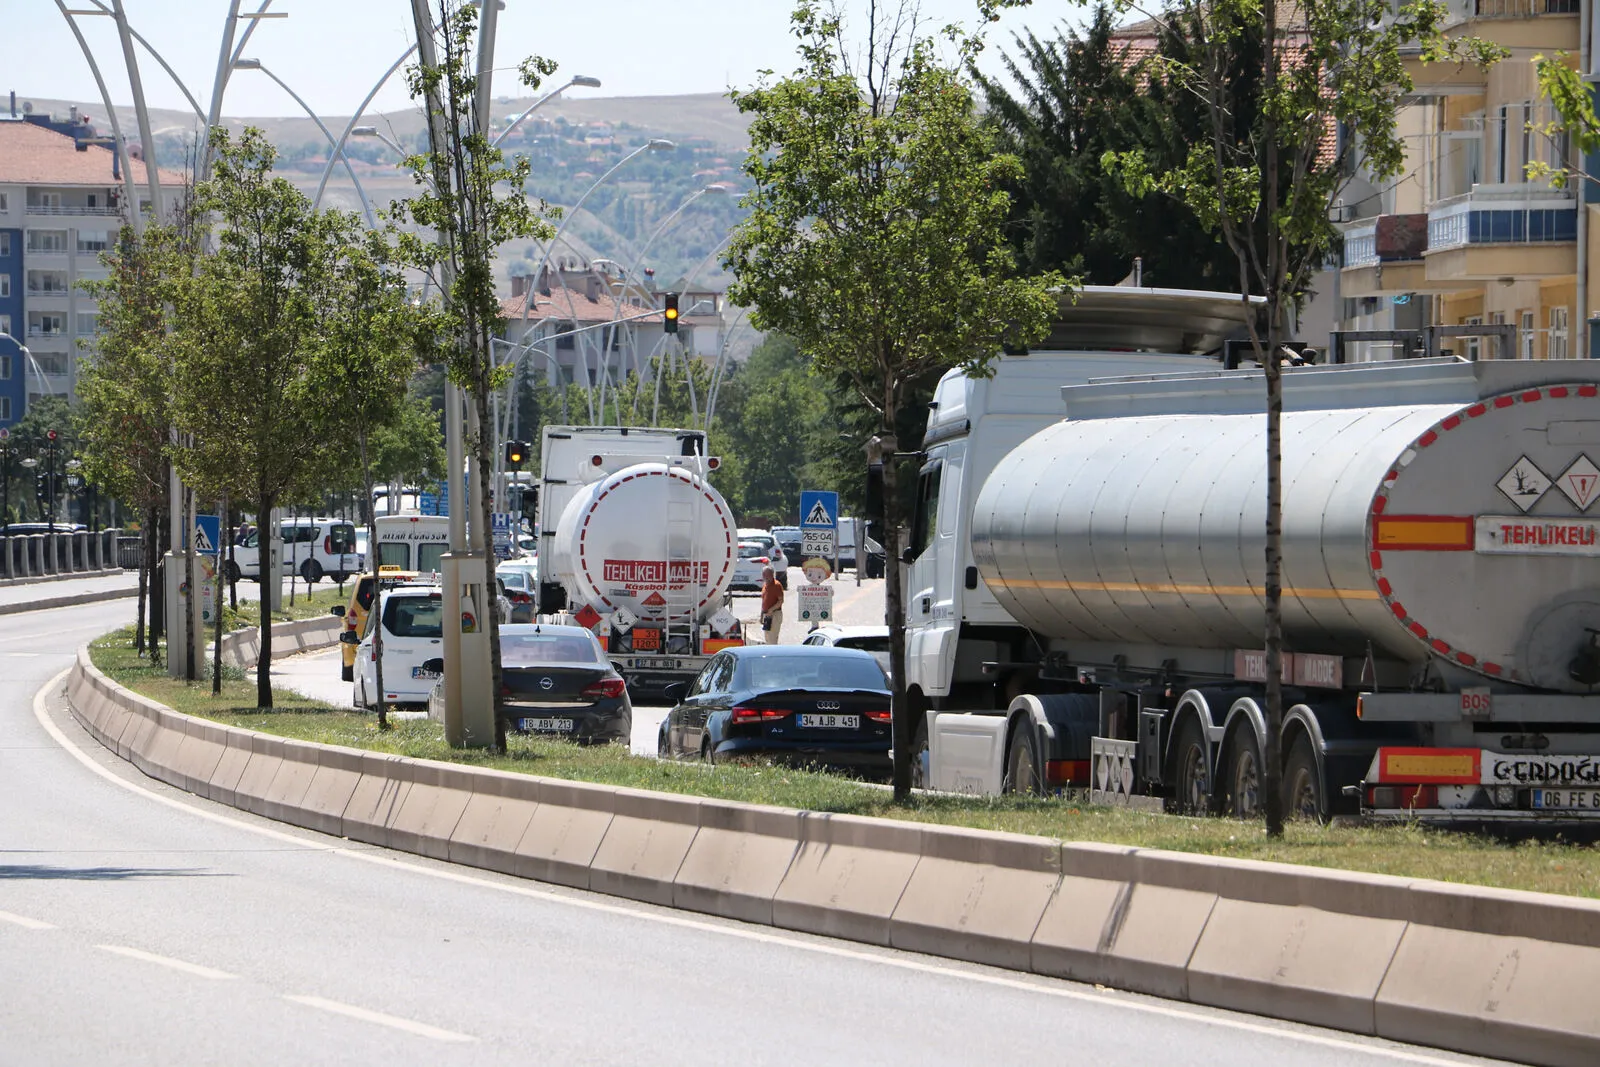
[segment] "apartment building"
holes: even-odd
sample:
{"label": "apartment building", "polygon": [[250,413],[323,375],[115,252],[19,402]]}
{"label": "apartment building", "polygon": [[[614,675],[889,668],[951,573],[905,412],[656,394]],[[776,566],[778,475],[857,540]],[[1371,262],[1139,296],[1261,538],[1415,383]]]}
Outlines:
{"label": "apartment building", "polygon": [[[1564,358],[1589,355],[1585,323],[1600,305],[1594,269],[1596,185],[1580,178],[1563,189],[1547,179],[1529,179],[1529,163],[1560,168],[1579,165],[1566,138],[1546,132],[1554,113],[1539,92],[1533,56],[1566,52],[1575,64],[1592,51],[1584,47],[1585,19],[1580,0],[1452,0],[1447,34],[1478,37],[1507,47],[1511,55],[1488,68],[1406,59],[1416,90],[1399,117],[1408,152],[1406,171],[1398,180],[1380,185],[1358,181],[1346,200],[1345,243],[1339,281],[1341,330],[1413,331],[1428,327],[1511,327],[1484,334],[1438,338],[1439,348],[1473,358]],[[1384,359],[1403,355],[1404,342],[1384,341],[1350,345],[1348,359]]]}
{"label": "apartment building", "polygon": [[[126,218],[125,185],[116,156],[88,119],[76,112],[59,119],[12,110],[0,115],[0,331],[16,340],[0,339],[0,428],[20,421],[32,399],[44,395],[75,397],[80,350],[79,339],[92,339],[98,331],[98,305],[77,283],[107,275],[99,260]],[[180,196],[185,177],[164,169],[160,174],[164,199]],[[141,195],[146,188],[143,163],[133,162],[134,187]],[[140,209],[148,209],[148,197],[140,196]]]}

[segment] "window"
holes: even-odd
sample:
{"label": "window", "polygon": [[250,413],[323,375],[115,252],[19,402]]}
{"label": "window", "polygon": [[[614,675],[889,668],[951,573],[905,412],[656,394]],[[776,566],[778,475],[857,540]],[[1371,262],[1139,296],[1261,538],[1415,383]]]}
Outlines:
{"label": "window", "polygon": [[77,251],[82,252],[97,252],[106,250],[108,246],[108,235],[106,231],[84,231],[80,230],[77,234]]}
{"label": "window", "polygon": [[0,257],[9,257],[11,254],[11,234],[7,232],[0,232]]}
{"label": "window", "polygon": [[443,609],[442,596],[434,594],[423,597],[408,597],[391,599],[385,604],[383,622],[385,630],[397,637],[408,638],[442,638]]}
{"label": "window", "polygon": [[28,230],[27,235],[27,251],[38,253],[60,253],[67,251],[67,230]]}
{"label": "window", "polygon": [[66,273],[61,271],[29,271],[27,276],[29,292],[39,294],[54,294],[65,295],[68,291],[69,287]]}
{"label": "window", "polygon": [[1520,346],[1520,358],[1530,360],[1534,358],[1535,341],[1534,322],[1534,313],[1530,311],[1522,311],[1520,315],[1520,326],[1519,330]]}
{"label": "window", "polygon": [[1496,183],[1505,183],[1507,179],[1507,157],[1508,107],[1503,104],[1498,111],[1497,140]]}
{"label": "window", "polygon": [[11,317],[8,315],[0,315],[0,333],[11,334]]}
{"label": "window", "polygon": [[11,397],[0,396],[0,421],[10,421],[12,418]]}
{"label": "window", "polygon": [[937,460],[922,469],[918,489],[911,541],[916,556],[920,556],[931,543],[935,533],[942,468],[942,461]]}
{"label": "window", "polygon": [[1568,308],[1564,306],[1549,308],[1549,332],[1546,355],[1548,359],[1569,359],[1568,344]]}
{"label": "window", "polygon": [[8,354],[4,355],[0,355],[0,380],[10,380],[12,376],[12,356]]}
{"label": "window", "polygon": [[11,275],[4,273],[0,273],[0,298],[6,298],[11,296]]}
{"label": "window", "polygon": [[[1468,360],[1476,362],[1481,356],[1481,336],[1467,336],[1462,338],[1463,344],[1463,353]],[[1483,321],[1482,316],[1468,316],[1463,321],[1463,325],[1468,326],[1482,325]]]}
{"label": "window", "polygon": [[41,314],[37,321],[37,327],[30,326],[30,335],[37,330],[38,334],[46,336],[57,336],[63,334],[65,327],[63,314]]}
{"label": "window", "polygon": [[8,198],[8,194],[5,192],[0,192],[0,214],[9,211]]}
{"label": "window", "polygon": [[77,326],[76,333],[81,336],[93,336],[98,334],[98,312],[78,312],[77,317]]}

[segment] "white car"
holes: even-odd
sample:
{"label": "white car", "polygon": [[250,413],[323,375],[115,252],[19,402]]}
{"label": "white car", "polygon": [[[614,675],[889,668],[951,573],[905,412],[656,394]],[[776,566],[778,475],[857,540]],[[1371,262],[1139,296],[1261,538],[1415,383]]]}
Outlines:
{"label": "white car", "polygon": [[368,615],[366,630],[357,647],[352,703],[360,711],[376,704],[377,679],[373,640],[378,625],[382,625],[383,687],[386,702],[396,704],[424,704],[442,672],[443,591],[437,586],[404,586],[382,593],[379,610]]}
{"label": "white car", "polygon": [[733,574],[728,588],[730,592],[743,591],[761,592],[763,571],[767,566],[773,566],[776,574],[785,574],[786,568],[773,564],[767,548],[758,540],[741,540],[739,544],[739,556],[735,563]]}
{"label": "white car", "polygon": [[[284,576],[295,573],[312,585],[327,576],[340,583],[364,569],[365,556],[358,548],[358,533],[353,523],[333,518],[316,518],[284,521],[280,524],[282,537],[281,552],[281,569]],[[256,528],[234,547],[232,567],[227,577],[231,582],[241,578],[260,579],[260,559],[263,540],[261,529]]]}
{"label": "white car", "polygon": [[889,628],[883,625],[871,626],[851,626],[828,624],[811,631],[801,643],[805,645],[851,648],[868,652],[880,663],[886,675],[890,675],[890,659]]}

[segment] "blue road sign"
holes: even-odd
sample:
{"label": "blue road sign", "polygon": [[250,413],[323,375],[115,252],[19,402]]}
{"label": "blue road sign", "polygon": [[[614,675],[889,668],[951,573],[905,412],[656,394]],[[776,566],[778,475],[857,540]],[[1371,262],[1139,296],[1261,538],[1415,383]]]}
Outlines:
{"label": "blue road sign", "polygon": [[800,524],[802,528],[823,529],[835,529],[838,524],[838,493],[829,491],[802,490],[800,497]]}
{"label": "blue road sign", "polygon": [[442,514],[440,505],[441,501],[439,495],[429,492],[419,493],[418,504],[418,509],[422,515],[434,516]]}
{"label": "blue road sign", "polygon": [[221,518],[215,515],[196,515],[195,550],[205,555],[218,555],[221,541]]}

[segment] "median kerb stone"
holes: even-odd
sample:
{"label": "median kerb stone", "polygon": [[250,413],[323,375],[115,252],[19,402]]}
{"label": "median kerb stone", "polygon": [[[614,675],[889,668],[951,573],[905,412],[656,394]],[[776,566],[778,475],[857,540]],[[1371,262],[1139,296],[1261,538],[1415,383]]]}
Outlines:
{"label": "median kerb stone", "polygon": [[1218,898],[1191,959],[1188,976],[1189,999],[1194,1002],[1294,1020],[1359,1033],[1374,1033],[1373,1002],[1407,925],[1401,920],[1364,917],[1302,906],[1286,906],[1223,898]]}
{"label": "median kerb stone", "polygon": [[304,799],[315,776],[321,757],[320,746],[290,739],[284,741],[282,748],[282,763],[263,795],[262,811],[267,817],[299,825],[305,824],[301,813]]}
{"label": "median kerb stone", "polygon": [[829,813],[803,812],[799,847],[773,899],[773,923],[780,927],[875,944],[888,945],[890,919],[921,856],[923,826]]}
{"label": "median kerb stone", "polygon": [[1188,999],[1188,964],[1218,897],[1212,893],[1066,875],[1036,929],[1033,940],[1032,969],[1038,973],[1103,984],[1175,999]]}
{"label": "median kerb stone", "polygon": [[898,948],[1024,970],[1030,967],[1033,935],[1060,881],[1060,843],[1046,838],[929,826],[923,830],[922,856],[891,918],[890,944]]}
{"label": "median kerb stone", "polygon": [[479,770],[474,777],[474,790],[451,836],[448,847],[448,861],[506,873],[513,873],[517,864],[516,848],[532,819],[538,805],[536,780],[529,776],[491,770]]}
{"label": "median kerb stone", "polygon": [[192,793],[202,796],[226,748],[226,737],[209,722],[195,717],[187,717],[184,727],[184,737],[174,759],[175,784]]}
{"label": "median kerb stone", "polygon": [[253,751],[253,734],[245,729],[226,728],[226,747],[210,779],[204,795],[212,800],[235,807],[235,789],[250,761]]}
{"label": "median kerb stone", "polygon": [[411,788],[409,762],[395,756],[377,753],[363,753],[360,761],[361,777],[342,816],[341,824],[343,837],[388,847],[390,839],[389,826]]}
{"label": "median kerb stone", "polygon": [[589,867],[611,821],[614,787],[575,782],[540,779],[538,783],[538,804],[516,848],[517,859],[513,873],[538,880],[582,888],[589,886]]}
{"label": "median kerb stone", "polygon": [[234,789],[235,805],[257,814],[265,814],[265,798],[272,781],[276,776],[284,760],[284,739],[256,733],[252,739],[252,752],[250,760]]}
{"label": "median kerb stone", "polygon": [[1364,916],[1403,920],[1411,916],[1410,880],[1381,875],[1280,863],[1142,849],[1136,855],[1135,882],[1210,892],[1222,898],[1287,906],[1300,905]]}
{"label": "median kerb stone", "polygon": [[1460,929],[1501,936],[1520,937],[1600,948],[1600,900],[1416,879],[1408,885],[1411,908],[1407,918],[1425,925]]}
{"label": "median kerb stone", "polygon": [[1407,929],[1377,995],[1375,1006],[1376,1033],[1385,1038],[1553,1067],[1588,1067],[1600,1061],[1600,1013],[1595,1010],[1594,990],[1600,987],[1600,949],[1412,924]]}
{"label": "median kerb stone", "polygon": [[768,808],[717,800],[702,800],[700,828],[675,879],[673,906],[764,924],[772,923],[772,902],[798,848],[801,812],[792,809]]}
{"label": "median kerb stone", "polygon": [[157,771],[156,776],[165,781],[172,781],[180,777],[176,771],[178,752],[187,734],[184,716],[162,709],[156,718],[156,729],[148,741],[146,757],[148,764]]}
{"label": "median kerb stone", "polygon": [[363,753],[358,750],[333,746],[319,746],[321,750],[315,772],[301,801],[297,822],[306,827],[336,836],[343,836],[342,817],[360,780]]}
{"label": "median kerb stone", "polygon": [[471,775],[465,769],[429,761],[407,760],[412,784],[389,825],[390,847],[439,859],[447,859],[450,838],[471,796]]}
{"label": "median kerb stone", "polygon": [[590,865],[590,890],[668,906],[672,904],[674,880],[698,831],[702,804],[698,798],[617,787],[613,794],[613,817]]}

